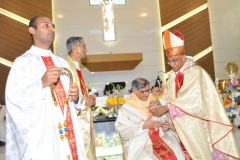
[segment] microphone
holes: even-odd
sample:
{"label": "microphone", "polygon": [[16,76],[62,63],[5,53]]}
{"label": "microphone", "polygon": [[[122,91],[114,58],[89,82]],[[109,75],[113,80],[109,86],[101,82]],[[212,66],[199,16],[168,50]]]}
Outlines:
{"label": "microphone", "polygon": [[157,87],[161,88],[162,84],[162,82],[160,78],[159,77],[158,75],[157,78],[155,82],[155,87]]}

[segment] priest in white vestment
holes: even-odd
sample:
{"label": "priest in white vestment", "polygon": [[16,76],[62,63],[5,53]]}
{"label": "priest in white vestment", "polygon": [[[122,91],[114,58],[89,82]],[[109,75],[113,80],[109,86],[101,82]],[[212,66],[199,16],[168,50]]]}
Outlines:
{"label": "priest in white vestment", "polygon": [[66,41],[66,45],[68,53],[68,54],[65,60],[66,60],[70,67],[75,78],[75,81],[78,86],[80,91],[83,96],[82,97],[81,109],[78,114],[78,117],[80,125],[82,130],[84,141],[84,145],[86,153],[87,159],[90,160],[95,160],[96,158],[95,150],[94,137],[94,132],[91,107],[92,106],[96,104],[96,100],[95,95],[89,95],[84,78],[84,77],[80,68],[80,62],[82,57],[83,59],[86,55],[87,50],[86,45],[82,37],[71,37]]}
{"label": "priest in white vestment", "polygon": [[129,100],[126,101],[120,108],[118,112],[118,116],[115,125],[116,130],[120,135],[126,142],[128,152],[127,157],[128,160],[150,160],[165,159],[167,158],[173,160],[184,160],[185,156],[180,144],[179,143],[176,135],[171,126],[170,128],[171,121],[168,116],[168,114],[163,115],[163,116],[158,118],[154,117],[150,114],[148,106],[151,101],[157,100],[152,96],[148,80],[141,78],[137,78],[132,83],[132,93]]}
{"label": "priest in white vestment", "polygon": [[78,160],[86,160],[85,150],[83,144],[83,138],[76,114],[75,107],[80,106],[79,99],[82,99],[76,84],[70,84],[69,75],[63,68],[69,68],[69,66],[65,60],[53,54],[50,48],[55,36],[55,27],[51,20],[47,17],[41,16],[37,16],[30,21],[29,26],[29,31],[33,39],[34,45],[22,55],[15,60],[8,76],[6,88],[6,104],[7,108],[6,115],[6,128],[7,132],[6,137],[6,146],[5,159],[8,160]]}

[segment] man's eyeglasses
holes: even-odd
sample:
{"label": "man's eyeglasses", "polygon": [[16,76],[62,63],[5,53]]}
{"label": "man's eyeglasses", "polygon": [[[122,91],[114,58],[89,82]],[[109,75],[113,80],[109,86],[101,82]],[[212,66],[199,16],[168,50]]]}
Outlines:
{"label": "man's eyeglasses", "polygon": [[142,91],[138,90],[139,91],[143,94],[146,94],[151,92],[151,89],[146,90]]}
{"label": "man's eyeglasses", "polygon": [[176,59],[171,59],[173,60],[166,62],[170,65],[172,64],[170,63],[175,63],[183,56],[181,56]]}
{"label": "man's eyeglasses", "polygon": [[81,44],[78,46],[84,46],[82,47],[86,48],[86,44]]}

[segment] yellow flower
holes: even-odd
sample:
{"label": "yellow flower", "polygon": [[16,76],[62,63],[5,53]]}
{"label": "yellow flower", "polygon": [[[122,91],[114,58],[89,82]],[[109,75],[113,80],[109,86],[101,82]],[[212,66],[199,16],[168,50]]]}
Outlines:
{"label": "yellow flower", "polygon": [[115,104],[117,104],[117,98],[115,97],[112,98],[112,103]]}
{"label": "yellow flower", "polygon": [[229,106],[230,105],[225,105],[223,106],[227,109]]}
{"label": "yellow flower", "polygon": [[122,105],[123,104],[125,103],[125,99],[121,97],[118,98],[118,103]]}
{"label": "yellow flower", "polygon": [[108,104],[112,105],[113,104],[112,99],[113,98],[108,98],[107,101]]}

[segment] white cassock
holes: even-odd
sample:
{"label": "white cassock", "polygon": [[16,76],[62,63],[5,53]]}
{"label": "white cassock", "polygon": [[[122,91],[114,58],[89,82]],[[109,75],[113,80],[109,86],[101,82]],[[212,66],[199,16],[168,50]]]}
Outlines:
{"label": "white cassock", "polygon": [[[20,160],[18,159],[26,160],[67,160],[68,155],[72,156],[70,150],[67,140],[61,141],[58,127],[58,123],[63,121],[63,114],[59,106],[57,108],[53,102],[49,87],[43,88],[42,90],[42,83],[41,79],[46,70],[44,63],[41,56],[51,56],[56,67],[65,67],[69,68],[69,66],[65,60],[53,54],[51,50],[45,50],[32,46],[29,50],[15,60],[9,74],[6,87],[6,104],[7,108],[6,117],[6,145],[5,160]],[[73,102],[69,102],[70,110],[75,136],[78,155],[78,158],[82,160],[86,160],[86,156],[83,144],[82,133],[78,121],[75,108],[80,104],[75,106]],[[64,89],[67,95],[69,88],[69,77],[65,74],[61,74],[60,78]]]}
{"label": "white cassock", "polygon": [[[150,138],[148,134],[148,129],[142,130],[142,126],[145,121],[148,118],[141,114],[132,107],[125,103],[120,108],[118,112],[118,116],[116,120],[115,127],[116,130],[124,140],[126,140],[127,145],[128,149],[128,160],[157,160],[157,157],[153,154],[152,143]],[[184,154],[180,145],[178,141],[178,139],[175,133],[172,129],[173,128],[170,129],[166,132],[163,131],[161,127],[160,126],[160,131],[159,135],[163,140],[173,151],[178,160],[185,160]],[[165,114],[160,117],[156,118],[156,120],[163,121],[167,120],[170,121],[170,118],[168,114]]]}
{"label": "white cassock", "polygon": [[5,142],[6,128],[6,123],[4,118],[6,115],[6,107],[7,106],[3,105],[0,104],[1,107],[0,112],[0,141]]}

